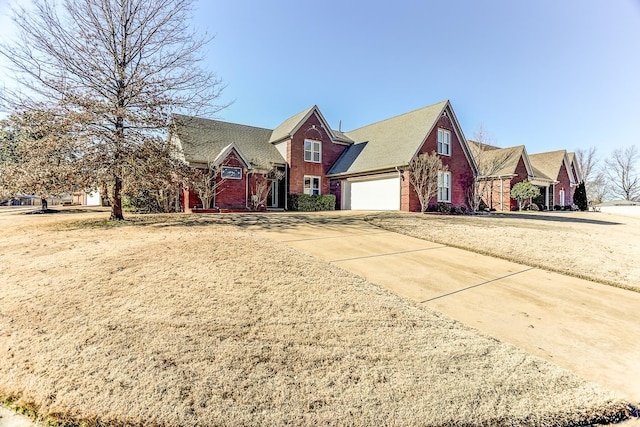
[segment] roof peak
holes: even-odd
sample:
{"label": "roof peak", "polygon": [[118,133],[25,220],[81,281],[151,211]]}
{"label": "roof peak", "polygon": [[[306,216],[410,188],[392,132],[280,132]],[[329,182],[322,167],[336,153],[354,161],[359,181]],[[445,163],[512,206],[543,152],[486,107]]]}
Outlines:
{"label": "roof peak", "polygon": [[448,99],[429,105],[422,107],[403,113],[384,119],[379,120],[374,122],[360,127],[349,131],[342,131],[345,133],[349,133],[357,131],[364,128],[386,122],[395,119],[427,109],[435,107],[441,104],[445,105],[449,103]]}

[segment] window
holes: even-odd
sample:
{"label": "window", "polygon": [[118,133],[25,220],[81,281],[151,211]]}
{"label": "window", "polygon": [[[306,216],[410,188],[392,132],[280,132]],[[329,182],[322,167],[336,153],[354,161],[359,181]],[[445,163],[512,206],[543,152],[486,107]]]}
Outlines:
{"label": "window", "polygon": [[438,154],[450,156],[451,154],[451,132],[447,130],[442,129],[438,129],[437,152]]}
{"label": "window", "polygon": [[438,189],[437,202],[451,202],[451,172],[447,172],[439,171],[438,174]]}
{"label": "window", "polygon": [[231,167],[223,166],[221,169],[221,177],[225,179],[242,179],[242,169],[238,167]]}
{"label": "window", "polygon": [[321,141],[309,140],[308,139],[304,141],[304,160],[308,162],[312,162],[319,163],[321,162]]}
{"label": "window", "polygon": [[317,195],[321,194],[320,192],[321,178],[317,176],[304,176],[304,193],[310,195]]}

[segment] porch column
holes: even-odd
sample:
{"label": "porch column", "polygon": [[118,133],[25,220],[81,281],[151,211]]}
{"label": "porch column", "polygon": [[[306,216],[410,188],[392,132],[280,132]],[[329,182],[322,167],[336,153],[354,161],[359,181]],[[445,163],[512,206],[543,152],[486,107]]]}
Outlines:
{"label": "porch column", "polygon": [[545,205],[547,208],[548,211],[549,209],[549,186],[546,186],[545,189]]}

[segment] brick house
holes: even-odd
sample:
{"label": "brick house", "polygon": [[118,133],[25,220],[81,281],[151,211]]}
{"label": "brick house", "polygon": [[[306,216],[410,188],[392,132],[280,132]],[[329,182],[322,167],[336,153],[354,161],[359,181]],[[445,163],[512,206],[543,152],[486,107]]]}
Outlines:
{"label": "brick house", "polygon": [[584,180],[583,178],[581,169],[579,163],[577,162],[576,153],[572,152],[567,153],[567,154],[570,166],[570,169],[573,174],[576,185],[580,184]]}
{"label": "brick house", "polygon": [[528,156],[533,167],[534,177],[531,181],[533,184],[539,186],[544,200],[544,205],[551,209],[557,206],[563,207],[572,205],[575,188],[578,184],[576,181],[576,166],[572,167],[566,150],[559,150],[555,151],[535,154]]}
{"label": "brick house", "polygon": [[[247,209],[257,181],[273,168],[282,172],[283,179],[272,179],[267,206],[272,209],[287,209],[287,194],[335,194],[337,209],[418,211],[420,207],[418,197],[409,182],[407,167],[412,158],[420,153],[436,151],[449,170],[440,174],[438,193],[430,203],[442,202],[456,206],[467,205],[467,191],[478,170],[466,140],[448,100],[391,118],[348,132],[331,129],[317,106],[313,106],[287,119],[273,130],[206,119],[175,115],[170,132],[170,140],[176,148],[180,158],[192,167],[205,168],[210,164],[220,167],[219,181],[224,178],[214,202],[216,207],[231,209]],[[194,191],[185,190],[180,201],[185,211],[202,206]]]}
{"label": "brick house", "polygon": [[517,201],[511,197],[511,190],[517,183],[534,178],[533,168],[524,145],[506,148],[501,148],[469,140],[469,143],[479,168],[478,185],[481,200],[489,209],[499,211],[517,210]]}

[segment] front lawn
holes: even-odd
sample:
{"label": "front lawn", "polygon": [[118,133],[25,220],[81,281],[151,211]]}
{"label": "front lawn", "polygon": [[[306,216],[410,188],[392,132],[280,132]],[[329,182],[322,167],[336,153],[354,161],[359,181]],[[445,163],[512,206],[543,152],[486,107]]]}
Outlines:
{"label": "front lawn", "polygon": [[0,218],[3,234],[0,246],[3,284],[0,290],[0,398],[73,424],[111,426],[315,425],[544,426],[575,426],[624,417],[626,405],[615,396],[547,362],[488,337],[432,311],[420,307],[350,273],[252,233],[250,228],[233,225],[235,216],[131,216],[132,222],[116,225],[102,222],[105,213],[49,216],[10,215]]}

